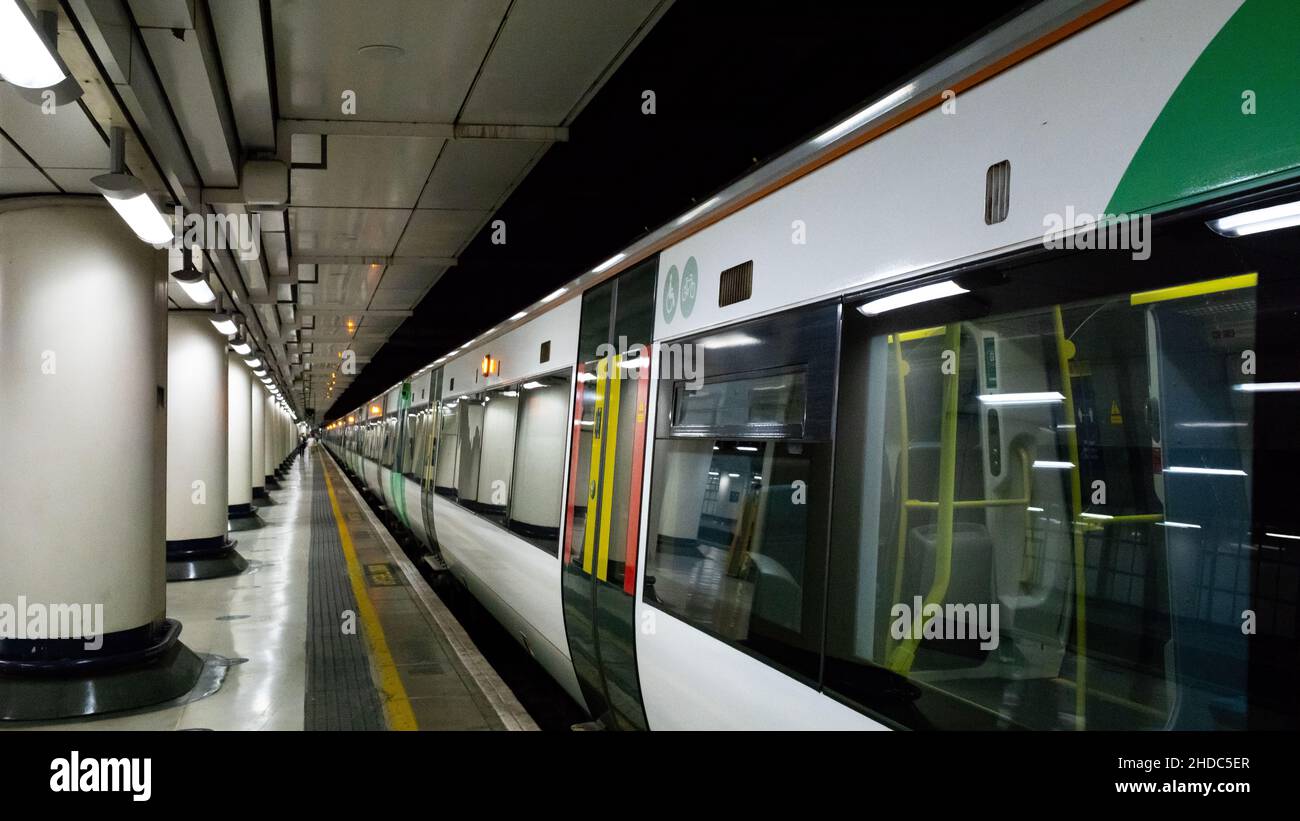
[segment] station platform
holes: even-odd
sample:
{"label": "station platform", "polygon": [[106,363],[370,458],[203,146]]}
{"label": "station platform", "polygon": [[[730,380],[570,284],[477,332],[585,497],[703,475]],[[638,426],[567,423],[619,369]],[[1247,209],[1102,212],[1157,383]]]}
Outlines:
{"label": "station platform", "polygon": [[242,574],[223,578],[167,584],[168,615],[183,623],[182,641],[205,660],[205,672],[193,691],[180,699],[140,711],[57,722],[7,722],[2,729],[103,730],[535,730],[536,725],[322,447],[310,446],[294,461],[280,487],[258,502],[256,518],[242,521],[230,534],[250,566]]}

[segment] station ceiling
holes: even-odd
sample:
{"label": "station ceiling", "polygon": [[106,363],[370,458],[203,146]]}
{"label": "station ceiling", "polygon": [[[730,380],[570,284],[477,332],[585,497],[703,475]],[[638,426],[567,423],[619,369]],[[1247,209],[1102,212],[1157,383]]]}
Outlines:
{"label": "station ceiling", "polygon": [[[346,411],[561,285],[770,157],[980,32],[1024,3],[1007,0],[933,10],[867,3],[793,4],[764,0],[231,0],[100,0],[59,4],[59,50],[86,94],[51,115],[0,81],[0,197],[59,193],[95,195],[88,179],[107,170],[109,126],[128,127],[127,165],[157,193],[191,213],[261,215],[261,257],[211,252],[203,262],[224,298],[232,300],[295,407],[322,419]],[[286,203],[249,205],[245,173],[249,160],[277,160],[289,166]],[[175,309],[198,309],[173,283],[168,293]],[[506,242],[491,243],[495,219],[504,221]],[[655,112],[642,113],[646,90],[655,93]],[[339,368],[344,354],[355,359],[355,374]]]}

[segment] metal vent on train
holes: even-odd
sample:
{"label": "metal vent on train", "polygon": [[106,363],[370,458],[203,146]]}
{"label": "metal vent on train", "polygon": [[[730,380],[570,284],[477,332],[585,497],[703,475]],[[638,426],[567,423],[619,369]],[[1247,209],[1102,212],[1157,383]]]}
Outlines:
{"label": "metal vent on train", "polygon": [[718,305],[723,307],[749,299],[752,295],[753,275],[753,260],[729,268],[721,272],[720,277]]}
{"label": "metal vent on train", "polygon": [[1009,207],[1010,165],[1009,160],[1004,160],[989,166],[986,175],[986,195],[984,219],[987,225],[992,225],[1003,221],[1008,217]]}

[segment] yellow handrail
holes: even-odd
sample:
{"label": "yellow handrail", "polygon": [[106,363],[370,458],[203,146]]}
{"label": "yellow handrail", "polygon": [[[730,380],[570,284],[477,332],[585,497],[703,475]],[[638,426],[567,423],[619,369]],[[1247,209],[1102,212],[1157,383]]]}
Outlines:
{"label": "yellow handrail", "polygon": [[893,602],[900,601],[908,524],[908,512],[906,502],[909,491],[909,459],[910,437],[908,425],[908,409],[906,395],[906,386],[907,364],[902,356],[902,334],[890,335],[894,346],[897,389],[899,400],[900,461],[899,472],[899,496],[904,502],[900,507],[897,541]]}
{"label": "yellow handrail", "polygon": [[[922,613],[928,606],[944,601],[950,581],[954,526],[956,459],[961,323],[951,323],[945,329],[945,352],[950,351],[952,356],[952,373],[946,375],[943,392],[940,437],[939,488],[937,508],[938,529],[934,579],[922,605]],[[896,672],[909,673],[921,637],[913,635],[895,647],[889,667]]]}
{"label": "yellow handrail", "polygon": [[[1069,364],[1074,354],[1074,345],[1065,336],[1061,307],[1056,305],[1053,310],[1061,388],[1064,399],[1064,413],[1068,423],[1066,430],[1070,463],[1071,520],[1081,521],[1082,499],[1079,452]],[[1076,669],[1075,726],[1077,730],[1086,730],[1086,637],[1086,585],[1083,528],[1073,527],[1073,540],[1075,573]]]}

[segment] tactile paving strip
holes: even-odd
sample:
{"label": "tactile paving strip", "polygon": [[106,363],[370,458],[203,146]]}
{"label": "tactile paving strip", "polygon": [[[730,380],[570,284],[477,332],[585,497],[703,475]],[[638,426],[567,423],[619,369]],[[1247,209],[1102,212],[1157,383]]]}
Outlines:
{"label": "tactile paving strip", "polygon": [[[323,470],[313,465],[312,502],[312,520],[309,565],[307,671],[304,729],[309,730],[385,730],[386,726],[376,688],[371,676],[369,662],[341,541],[329,498]],[[354,633],[344,634],[344,611],[353,613]]]}

